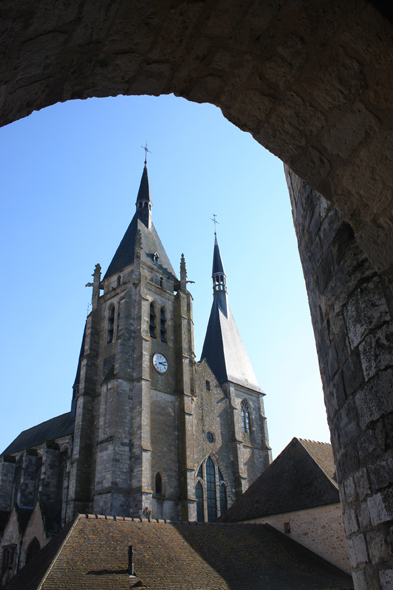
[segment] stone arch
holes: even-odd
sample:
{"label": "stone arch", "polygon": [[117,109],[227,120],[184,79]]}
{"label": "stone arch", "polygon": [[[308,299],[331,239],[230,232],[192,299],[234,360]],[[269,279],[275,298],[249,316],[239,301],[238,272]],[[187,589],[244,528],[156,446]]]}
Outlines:
{"label": "stone arch", "polygon": [[[220,107],[226,117],[287,163],[297,174],[339,209],[337,224],[347,223],[359,248],[367,255],[372,272],[377,272],[382,294],[374,304],[392,306],[389,288],[393,274],[393,241],[391,203],[393,171],[389,154],[392,141],[391,100],[393,40],[390,12],[380,13],[381,2],[309,2],[233,2],[164,4],[154,0],[137,7],[124,0],[102,3],[99,11],[80,10],[76,0],[64,7],[64,2],[31,5],[15,2],[6,22],[13,35],[6,35],[0,124],[6,124],[59,101],[96,96],[173,93],[196,102],[210,102]],[[348,497],[348,507],[356,512],[376,465],[381,463],[392,444],[386,434],[391,424],[391,406],[378,386],[369,393],[370,404],[356,406],[357,376],[360,370],[360,342],[346,361],[347,389],[330,378],[331,369],[325,368],[325,395],[337,456],[342,457],[342,493]],[[319,350],[321,367],[337,364],[337,341],[325,333],[326,317],[319,321],[321,295],[309,279],[309,299],[317,341],[326,342]],[[371,520],[384,537],[393,516],[393,507],[387,503],[391,482],[371,488],[366,505],[376,511]],[[310,199],[294,198],[296,220],[298,237],[305,276],[312,271],[302,245],[316,227],[306,223]],[[355,585],[381,587],[389,559],[382,556],[377,565],[355,566]],[[384,451],[371,450],[365,463],[359,450],[380,429],[385,433]],[[354,325],[370,325],[363,291],[359,296],[359,316],[353,318]],[[370,332],[370,359],[378,363],[381,358],[381,334],[373,339]],[[338,419],[339,395],[354,405],[345,418]],[[320,288],[328,278],[333,262],[328,260],[319,273]],[[369,533],[372,529],[360,523],[348,535]],[[324,309],[333,310],[336,299],[333,295]],[[336,255],[341,250],[336,238]]]}

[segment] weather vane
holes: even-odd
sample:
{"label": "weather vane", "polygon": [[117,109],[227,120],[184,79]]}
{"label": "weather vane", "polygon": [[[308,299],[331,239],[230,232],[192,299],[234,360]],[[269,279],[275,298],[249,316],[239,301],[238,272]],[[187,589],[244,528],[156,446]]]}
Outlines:
{"label": "weather vane", "polygon": [[214,232],[216,236],[216,225],[220,223],[216,220],[217,215],[215,214],[213,214],[213,218],[210,219],[213,221],[215,230]]}
{"label": "weather vane", "polygon": [[147,155],[148,151],[150,154],[151,152],[148,148],[148,144],[146,140],[146,144],[145,146],[141,146],[145,151],[145,159],[144,163],[147,164]]}

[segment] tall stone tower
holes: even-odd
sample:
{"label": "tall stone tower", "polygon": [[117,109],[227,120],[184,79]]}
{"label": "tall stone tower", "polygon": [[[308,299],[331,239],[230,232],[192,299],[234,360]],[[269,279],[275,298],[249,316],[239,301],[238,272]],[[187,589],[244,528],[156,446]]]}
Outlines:
{"label": "tall stone tower", "polygon": [[232,412],[234,438],[233,451],[236,468],[236,490],[242,494],[258,476],[271,463],[271,450],[268,443],[268,435],[263,398],[264,394],[259,385],[229,306],[225,271],[222,261],[216,233],[215,234],[212,275],[213,283],[213,302],[201,358],[206,359],[216,378],[230,401]]}
{"label": "tall stone tower", "polygon": [[178,279],[152,222],[152,206],[147,167],[145,163],[133,218],[103,278],[98,263],[88,286],[92,287],[92,309],[86,321],[74,387],[71,411],[21,433],[0,458],[0,510],[11,512],[20,491],[30,490],[23,501],[31,513],[38,506],[52,524],[46,539],[79,512],[124,516],[151,516],[155,518],[214,521],[229,507],[269,464],[270,458],[262,391],[259,386],[229,308],[224,269],[216,237],[213,261],[213,304],[200,363],[196,362],[194,350],[192,297],[187,288],[186,263],[182,254]]}

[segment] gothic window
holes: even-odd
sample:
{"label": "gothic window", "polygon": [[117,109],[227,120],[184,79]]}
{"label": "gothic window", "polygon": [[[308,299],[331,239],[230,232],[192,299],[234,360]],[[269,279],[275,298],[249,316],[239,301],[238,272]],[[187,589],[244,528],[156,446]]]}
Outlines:
{"label": "gothic window", "polygon": [[107,343],[111,343],[113,340],[114,332],[114,328],[115,308],[113,304],[109,309],[108,324],[108,332]]}
{"label": "gothic window", "polygon": [[2,575],[4,575],[7,570],[12,570],[14,565],[14,560],[16,556],[16,545],[9,545],[3,547],[2,571]]}
{"label": "gothic window", "polygon": [[117,278],[117,286],[118,288],[121,284],[121,276],[120,274]]}
{"label": "gothic window", "polygon": [[203,490],[201,483],[202,482],[197,482],[196,487],[197,512],[197,521],[200,522],[204,522]]}
{"label": "gothic window", "polygon": [[211,458],[209,457],[206,462],[206,476],[207,508],[207,512],[208,522],[214,522],[217,518],[216,494],[215,475],[215,471],[213,462]]}
{"label": "gothic window", "polygon": [[117,308],[117,323],[116,327],[117,333],[116,331],[117,337],[117,338],[119,337],[120,329],[120,301]]}
{"label": "gothic window", "polygon": [[164,284],[163,277],[160,277],[160,286],[162,289]]}
{"label": "gothic window", "polygon": [[250,433],[250,413],[248,404],[246,402],[242,402],[241,405],[241,410],[242,428],[243,432],[248,433]]}
{"label": "gothic window", "polygon": [[41,549],[40,544],[37,538],[35,536],[29,544],[26,551],[26,559],[25,564],[27,564],[40,550]]}
{"label": "gothic window", "polygon": [[158,471],[156,475],[155,490],[156,496],[162,496],[162,478],[160,473]]}
{"label": "gothic window", "polygon": [[160,321],[160,325],[161,341],[163,342],[167,342],[166,337],[166,323],[165,308],[163,307],[161,308]]}
{"label": "gothic window", "polygon": [[220,488],[220,515],[224,514],[227,510],[227,498],[226,487],[224,483],[221,483]]}
{"label": "gothic window", "polygon": [[198,477],[202,479],[203,479],[203,473],[202,464],[201,464],[198,471],[197,476]]}
{"label": "gothic window", "polygon": [[150,322],[149,326],[150,330],[150,337],[155,338],[156,338],[156,316],[154,303],[150,303]]}

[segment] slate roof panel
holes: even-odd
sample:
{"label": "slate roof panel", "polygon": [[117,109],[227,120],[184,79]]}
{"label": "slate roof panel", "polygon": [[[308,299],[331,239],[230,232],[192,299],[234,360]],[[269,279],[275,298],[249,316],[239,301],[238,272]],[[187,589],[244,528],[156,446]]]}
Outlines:
{"label": "slate roof panel", "polygon": [[[325,590],[333,588],[353,588],[351,577],[285,536],[266,525],[215,525],[177,524],[113,520],[79,517],[68,538],[54,560],[51,568],[42,586],[42,590],[66,589],[71,590],[89,589],[126,590],[138,583],[150,589],[203,590],[248,590],[253,587],[262,590]],[[22,570],[6,590],[17,589],[35,590],[38,585],[26,587],[22,584],[28,579]],[[128,573],[128,548],[131,544],[134,549],[134,563],[136,578],[130,579]],[[38,562],[34,568],[38,572]]]}
{"label": "slate roof panel", "polygon": [[75,418],[69,412],[53,418],[31,428],[21,432],[15,440],[6,448],[2,454],[6,455],[10,455],[28,448],[34,447],[48,440],[53,440],[73,433]]}
{"label": "slate roof panel", "polygon": [[282,452],[220,519],[221,522],[237,522],[250,520],[262,517],[321,506],[339,502],[338,485],[326,472],[334,474],[334,465],[331,444],[305,441],[294,438]]}

